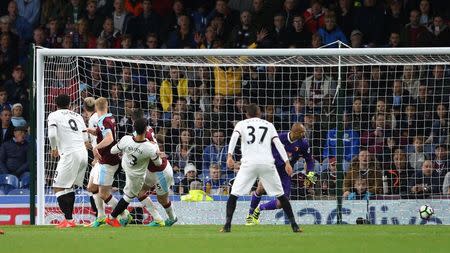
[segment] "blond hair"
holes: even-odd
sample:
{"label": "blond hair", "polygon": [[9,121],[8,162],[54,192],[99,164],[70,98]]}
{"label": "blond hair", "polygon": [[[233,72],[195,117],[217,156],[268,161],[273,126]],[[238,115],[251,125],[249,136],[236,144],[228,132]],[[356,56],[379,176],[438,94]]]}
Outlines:
{"label": "blond hair", "polygon": [[86,110],[86,111],[91,112],[95,111],[95,98],[91,97],[86,97],[84,100],[84,106]]}
{"label": "blond hair", "polygon": [[100,97],[95,100],[95,106],[98,110],[102,110],[102,111],[107,109],[108,103],[107,99],[103,97]]}

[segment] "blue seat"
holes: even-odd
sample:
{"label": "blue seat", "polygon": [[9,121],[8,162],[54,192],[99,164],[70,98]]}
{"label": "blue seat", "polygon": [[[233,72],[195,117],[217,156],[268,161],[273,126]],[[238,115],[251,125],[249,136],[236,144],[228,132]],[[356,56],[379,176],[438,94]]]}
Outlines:
{"label": "blue seat", "polygon": [[16,176],[9,174],[1,174],[0,177],[0,190],[1,190],[6,193],[7,193],[11,190],[15,189],[19,187],[19,180]]}
{"label": "blue seat", "polygon": [[4,190],[0,190],[0,196],[3,195],[7,195],[2,191]]}
{"label": "blue seat", "polygon": [[14,189],[10,191],[9,190],[8,195],[29,195],[30,193],[31,192],[27,189]]}
{"label": "blue seat", "polygon": [[20,185],[19,183],[20,188],[24,189],[28,189],[30,184],[30,174],[31,173],[27,172],[23,174],[22,174],[20,178]]}

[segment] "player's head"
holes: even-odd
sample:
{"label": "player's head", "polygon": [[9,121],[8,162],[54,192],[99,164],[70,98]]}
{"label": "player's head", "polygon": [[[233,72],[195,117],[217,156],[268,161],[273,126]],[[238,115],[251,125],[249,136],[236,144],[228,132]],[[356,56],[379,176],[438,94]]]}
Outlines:
{"label": "player's head", "polygon": [[294,123],[291,128],[290,135],[291,140],[294,141],[302,138],[305,137],[306,133],[306,129],[303,124],[299,123]]}
{"label": "player's head", "polygon": [[131,119],[133,122],[137,120],[138,119],[143,118],[144,116],[143,110],[140,108],[136,108],[132,111],[131,115]]}
{"label": "player's head", "polygon": [[86,111],[90,112],[94,112],[95,110],[95,98],[91,97],[86,97],[84,100],[84,107]]}
{"label": "player's head", "polygon": [[107,111],[108,103],[107,99],[103,97],[100,97],[95,100],[95,108],[97,112],[101,111],[102,112]]}
{"label": "player's head", "polygon": [[66,94],[59,94],[55,99],[55,103],[58,109],[68,109],[70,105],[70,97]]}
{"label": "player's head", "polygon": [[147,128],[147,123],[146,119],[142,118],[138,118],[140,119],[135,120],[133,125],[134,129],[135,130],[137,135],[141,135],[144,134]]}
{"label": "player's head", "polygon": [[246,114],[248,119],[249,118],[260,117],[261,113],[259,106],[253,103],[247,105],[246,110]]}

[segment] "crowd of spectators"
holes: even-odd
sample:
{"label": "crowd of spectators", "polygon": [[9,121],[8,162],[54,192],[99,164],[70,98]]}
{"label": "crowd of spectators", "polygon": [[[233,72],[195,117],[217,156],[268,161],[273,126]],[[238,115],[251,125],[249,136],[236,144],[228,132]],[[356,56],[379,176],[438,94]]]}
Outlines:
{"label": "crowd of spectators", "polygon": [[[26,161],[27,139],[20,137],[28,126],[29,92],[25,69],[29,62],[28,50],[30,43],[47,48],[250,48],[301,48],[336,47],[338,40],[353,48],[368,47],[434,47],[450,45],[449,6],[446,0],[309,0],[202,0],[187,1],[175,0],[160,1],[145,0],[13,0],[0,2],[0,118],[3,130],[0,134],[0,172],[21,176],[29,169]],[[272,122],[279,131],[287,131],[295,121],[305,125],[320,182],[315,185],[305,185],[302,160],[294,166],[297,172],[293,178],[293,194],[298,198],[335,197],[337,129],[335,124],[337,115],[334,97],[337,89],[337,70],[329,67],[219,67],[202,67],[164,66],[90,59],[80,63],[80,84],[73,80],[69,62],[56,62],[49,74],[48,109],[53,110],[51,98],[62,92],[70,93],[72,98],[105,96],[109,99],[111,111],[117,120],[119,137],[131,132],[131,113],[137,108],[143,108],[162,148],[169,156],[177,179],[174,193],[186,193],[191,181],[201,181],[208,193],[225,194],[229,191],[228,184],[240,168],[227,168],[225,162],[229,137],[236,122],[245,118],[245,104],[252,103],[260,104],[265,119]],[[342,118],[344,126],[344,156],[342,160],[345,173],[343,195],[350,199],[370,198],[383,194],[394,194],[404,197],[426,197],[436,194],[450,194],[450,175],[445,179],[448,169],[450,73],[448,65],[356,66],[343,68],[343,84],[345,108]]]}

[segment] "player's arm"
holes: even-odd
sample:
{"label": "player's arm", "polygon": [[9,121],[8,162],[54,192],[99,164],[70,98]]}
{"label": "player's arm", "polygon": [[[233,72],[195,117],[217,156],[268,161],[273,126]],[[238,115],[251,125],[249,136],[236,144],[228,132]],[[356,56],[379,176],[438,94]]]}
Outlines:
{"label": "player's arm", "polygon": [[49,117],[48,122],[48,136],[51,148],[51,152],[52,156],[56,158],[57,157],[59,156],[57,146],[58,141],[57,130],[57,125],[55,121],[51,119],[54,117]]}
{"label": "player's arm", "polygon": [[115,143],[117,144],[113,146],[110,151],[111,154],[118,154],[122,152],[123,148],[122,141],[123,143],[123,138],[117,143]]}
{"label": "player's arm", "polygon": [[272,139],[272,141],[274,144],[282,159],[285,163],[285,168],[286,172],[289,176],[293,174],[292,173],[293,170],[287,155],[286,150],[285,150],[283,145],[279,139],[278,136],[274,136]]}
{"label": "player's arm", "polygon": [[271,131],[272,141],[276,148],[282,159],[285,163],[285,168],[286,172],[289,176],[292,175],[292,171],[293,171],[292,167],[290,164],[289,159],[283,144],[281,142],[274,126],[271,123],[271,128],[270,126]]}
{"label": "player's arm", "polygon": [[90,142],[89,134],[86,129],[87,129],[86,125],[84,121],[84,120],[80,114],[78,117],[78,119],[81,129],[80,129],[82,134],[86,149],[92,149],[92,146]]}
{"label": "player's arm", "polygon": [[96,150],[104,148],[110,145],[114,140],[114,138],[111,131],[109,131],[105,133],[103,140],[99,143],[98,142],[97,146],[93,148],[96,149]]}
{"label": "player's arm", "polygon": [[227,156],[227,165],[231,170],[234,166],[234,161],[233,157],[234,151],[236,147],[237,142],[241,134],[240,133],[239,128],[240,124],[238,123],[235,128],[231,137],[229,144]]}
{"label": "player's arm", "polygon": [[158,144],[154,143],[151,144],[154,146],[150,153],[150,158],[153,163],[157,166],[160,166],[162,163],[162,159],[160,155],[158,154],[160,153],[159,149]]}
{"label": "player's arm", "polygon": [[104,139],[93,148],[93,151],[95,158],[99,159],[102,157],[101,156],[98,150],[104,148],[108,146],[115,141],[114,140],[112,129],[114,128],[114,126],[111,122],[107,121],[105,122],[104,120],[104,125],[102,130],[101,133]]}

